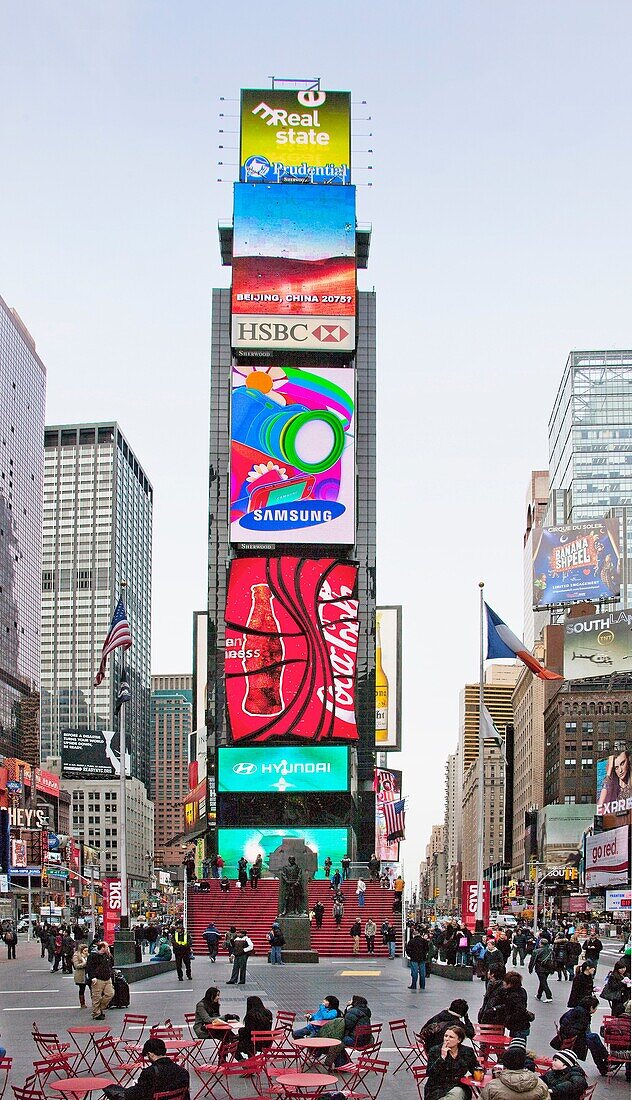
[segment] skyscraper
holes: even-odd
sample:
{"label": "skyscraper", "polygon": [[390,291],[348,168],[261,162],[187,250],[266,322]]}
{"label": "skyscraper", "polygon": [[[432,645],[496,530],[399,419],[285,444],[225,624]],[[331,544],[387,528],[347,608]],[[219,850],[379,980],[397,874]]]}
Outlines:
{"label": "skyscraper", "polygon": [[189,740],[192,729],[192,675],[152,675],[151,713],[150,796],[154,804],[155,843],[154,847],[156,864],[163,868],[176,867],[182,864],[182,855],[179,845],[170,844],[174,836],[183,833],[183,802],[188,789],[188,762]]}
{"label": "skyscraper", "polygon": [[120,654],[110,658],[107,676],[98,688],[93,681],[123,579],[127,584],[125,599],[133,642],[125,657],[132,698],[126,707],[126,728],[131,754],[131,773],[148,786],[150,746],[150,664],[153,489],[117,423],[47,426],[44,439],[45,451],[42,589],[42,701],[41,748],[43,757],[59,757],[61,748],[60,731],[65,728],[115,729],[115,705],[120,667]]}
{"label": "skyscraper", "polygon": [[632,553],[632,351],[602,350],[598,351],[574,351],[569,354],[549,422],[550,507],[547,521],[553,524],[573,523],[613,515],[621,518],[622,554],[622,582],[620,607],[629,607],[632,599],[632,570],[629,564]]}
{"label": "skyscraper", "polygon": [[18,315],[0,298],[0,754],[19,757],[31,763],[38,763],[40,655],[41,538],[43,485],[43,437],[45,410],[46,370],[35,349],[35,343]]}

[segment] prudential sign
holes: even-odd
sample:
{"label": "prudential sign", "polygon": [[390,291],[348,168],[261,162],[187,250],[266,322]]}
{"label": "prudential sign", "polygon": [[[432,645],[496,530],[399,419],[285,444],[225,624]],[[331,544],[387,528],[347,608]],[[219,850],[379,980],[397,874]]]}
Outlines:
{"label": "prudential sign", "polygon": [[344,747],[304,747],[296,748],[284,746],[248,749],[234,748],[219,748],[219,778],[218,791],[223,792],[278,793],[293,793],[323,791],[342,791],[348,789],[348,749]]}

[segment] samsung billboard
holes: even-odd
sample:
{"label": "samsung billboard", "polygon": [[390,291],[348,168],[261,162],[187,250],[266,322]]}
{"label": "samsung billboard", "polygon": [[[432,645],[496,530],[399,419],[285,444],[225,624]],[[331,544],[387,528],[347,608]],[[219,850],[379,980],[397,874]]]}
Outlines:
{"label": "samsung billboard", "polygon": [[348,749],[342,746],[320,747],[270,747],[263,749],[219,748],[219,776],[218,791],[223,792],[280,793],[346,791],[349,785],[348,764]]}

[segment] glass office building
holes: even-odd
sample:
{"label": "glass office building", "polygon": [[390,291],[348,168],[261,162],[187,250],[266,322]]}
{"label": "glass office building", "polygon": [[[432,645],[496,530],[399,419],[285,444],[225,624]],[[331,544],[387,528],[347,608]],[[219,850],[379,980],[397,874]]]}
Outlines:
{"label": "glass office building", "polygon": [[43,437],[45,410],[46,370],[35,349],[35,343],[17,314],[0,298],[0,754],[19,757],[31,763],[38,763],[40,648],[41,529],[42,525]]}
{"label": "glass office building", "polygon": [[52,426],[45,429],[44,514],[43,524],[41,681],[42,685],[41,737],[42,758],[61,755],[60,731],[65,728],[116,729],[115,706],[121,663],[121,650],[109,658],[107,675],[99,687],[94,687],[94,678],[123,579],[127,582],[125,600],[134,644],[125,656],[132,697],[126,708],[126,727],[133,774],[148,786],[150,750],[150,669],[153,487],[116,423]]}
{"label": "glass office building", "polygon": [[569,355],[549,423],[550,486],[549,523],[560,524],[596,519],[606,516],[619,516],[621,521],[622,573],[621,607],[632,607],[632,351],[574,351]]}

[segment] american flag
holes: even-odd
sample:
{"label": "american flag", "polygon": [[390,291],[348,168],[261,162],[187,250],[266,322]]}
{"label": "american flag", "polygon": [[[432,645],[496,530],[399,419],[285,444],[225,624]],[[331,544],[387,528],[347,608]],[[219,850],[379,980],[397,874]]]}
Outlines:
{"label": "american flag", "polygon": [[405,799],[394,801],[387,801],[382,804],[386,826],[386,833],[387,841],[405,837]]}
{"label": "american flag", "polygon": [[132,646],[132,637],[122,596],[117,604],[108,634],[103,645],[100,665],[94,681],[94,686],[99,686],[104,678],[107,665],[107,656],[117,648],[128,649]]}

